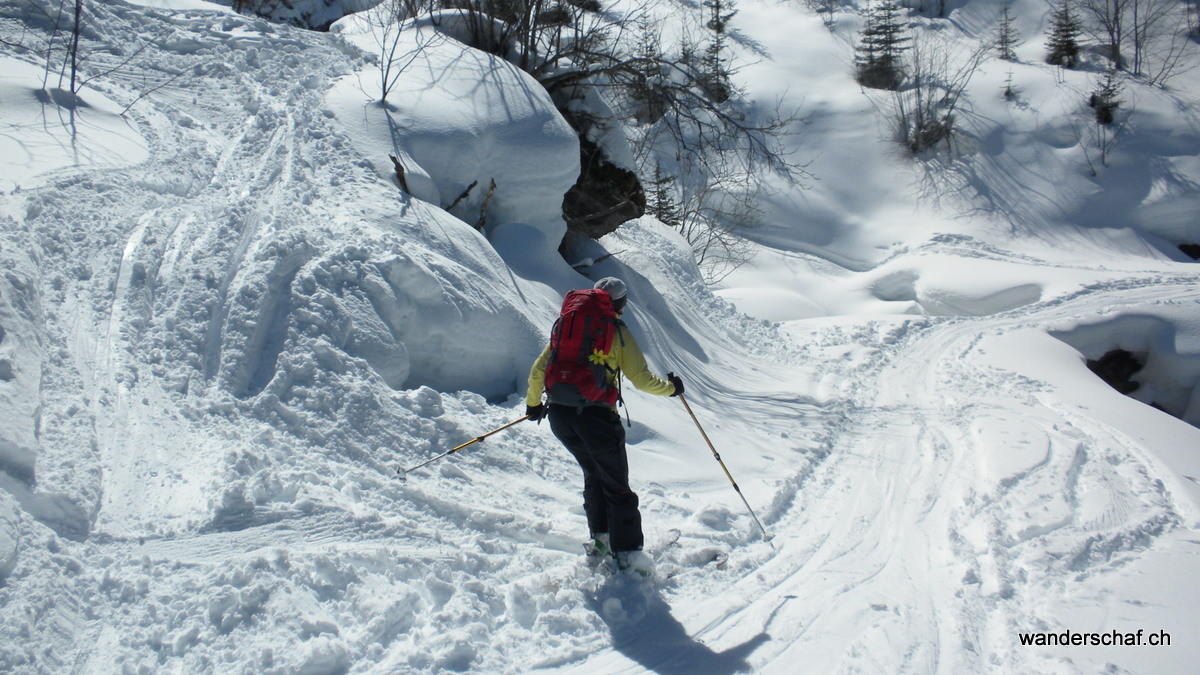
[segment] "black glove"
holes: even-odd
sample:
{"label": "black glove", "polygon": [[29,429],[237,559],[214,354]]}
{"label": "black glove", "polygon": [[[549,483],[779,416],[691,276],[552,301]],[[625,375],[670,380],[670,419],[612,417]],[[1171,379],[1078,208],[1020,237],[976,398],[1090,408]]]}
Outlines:
{"label": "black glove", "polygon": [[543,404],[539,404],[535,406],[526,406],[526,414],[529,421],[539,421],[546,416],[546,406]]}
{"label": "black glove", "polygon": [[669,371],[666,378],[675,388],[674,392],[669,396],[678,396],[684,393],[684,386],[680,377]]}

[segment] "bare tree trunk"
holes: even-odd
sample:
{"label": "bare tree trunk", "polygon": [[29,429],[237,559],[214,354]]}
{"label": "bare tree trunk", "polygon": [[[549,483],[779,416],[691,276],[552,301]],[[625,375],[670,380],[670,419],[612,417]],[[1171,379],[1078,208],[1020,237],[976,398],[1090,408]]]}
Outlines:
{"label": "bare tree trunk", "polygon": [[71,39],[69,46],[68,54],[70,65],[70,81],[69,90],[73,98],[77,95],[78,90],[77,85],[77,79],[79,64],[79,49],[81,28],[83,11],[83,0],[74,0],[74,12]]}
{"label": "bare tree trunk", "polygon": [[393,164],[397,179],[402,190],[406,193],[412,194],[407,183],[405,170],[399,159],[394,155],[388,155]]}
{"label": "bare tree trunk", "polygon": [[480,214],[475,225],[475,230],[482,232],[486,224],[487,216],[487,211],[489,203],[493,197],[497,186],[493,177],[490,181],[490,186],[482,204]]}
{"label": "bare tree trunk", "polygon": [[1124,24],[1129,4],[1138,0],[1083,0],[1080,5],[1085,17],[1091,17],[1086,23],[1090,34],[1098,40],[1104,43],[1109,57],[1117,69],[1122,68],[1123,44],[1126,38]]}

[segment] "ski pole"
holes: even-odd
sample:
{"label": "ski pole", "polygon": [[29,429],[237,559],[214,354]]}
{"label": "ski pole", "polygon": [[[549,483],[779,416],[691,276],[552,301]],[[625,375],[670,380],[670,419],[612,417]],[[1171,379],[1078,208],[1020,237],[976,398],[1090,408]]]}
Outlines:
{"label": "ski pole", "polygon": [[488,437],[528,419],[528,414],[514,421],[479,436],[475,438],[408,469],[397,468],[398,477],[402,480],[407,480],[407,474],[423,467],[475,443],[481,442]]}
{"label": "ski pole", "polygon": [[681,392],[678,397],[691,417],[711,451],[714,457],[720,465],[729,480],[748,510],[758,527],[762,532],[765,540],[774,548],[774,544],[771,541],[773,536],[768,533],[755,513],[744,495],[723,461]]}

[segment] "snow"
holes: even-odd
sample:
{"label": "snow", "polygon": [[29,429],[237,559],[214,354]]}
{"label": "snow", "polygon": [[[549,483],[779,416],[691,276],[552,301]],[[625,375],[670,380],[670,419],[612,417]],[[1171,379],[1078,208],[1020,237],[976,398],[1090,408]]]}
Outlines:
{"label": "snow", "polygon": [[[969,85],[960,153],[909,157],[890,140],[888,94],[860,89],[848,66],[859,21],[844,5],[830,28],[802,4],[741,2],[730,34],[748,91],[764,106],[780,97],[805,115],[788,141],[815,178],[766,196],[752,261],[714,289],[705,285],[686,240],[649,216],[578,248],[577,271],[559,256],[562,196],[579,170],[579,144],[545,93],[523,72],[424,24],[400,35],[411,62],[381,105],[375,37],[357,16],[341,20],[329,34],[302,31],[189,0],[98,4],[98,26],[82,43],[98,64],[114,65],[105,36],[155,36],[140,59],[87,83],[78,104],[40,91],[43,65],[29,52],[0,47],[0,485],[0,670],[19,672],[644,672],[1185,672],[1197,659],[1200,498],[1200,301],[1195,268],[1175,245],[1200,241],[1196,70],[1162,88],[1129,84],[1130,125],[1103,167],[1090,145],[1085,96],[1096,72],[1063,72],[1040,64],[1043,3],[1017,2],[1020,62],[986,61]],[[628,322],[655,372],[682,375],[689,405],[773,540],[767,543],[679,401],[625,391],[631,471],[658,579],[597,575],[583,565],[579,470],[545,425],[522,423],[419,470],[402,472],[522,415],[525,378],[566,291],[610,274],[629,285]],[[1025,647],[1021,632],[1169,632],[1169,647]],[[977,0],[954,5],[949,22],[914,18],[961,47],[987,35],[1001,2]],[[1116,347],[1145,359],[1133,397],[1116,393],[1085,366]],[[999,96],[1010,66],[1020,94],[1015,104]],[[408,192],[397,182],[389,153],[405,165]],[[12,4],[3,16],[39,29]],[[444,209],[474,180],[477,187],[450,212]],[[485,227],[475,229],[493,178]],[[603,141],[622,162],[620,137]]]}
{"label": "snow", "polygon": [[28,474],[34,467],[37,430],[38,388],[41,378],[41,338],[38,334],[37,315],[29,316],[38,303],[38,294],[36,269],[26,250],[7,248],[0,251],[6,272],[0,282],[4,287],[0,300],[0,380],[5,386],[0,392],[0,404],[5,414],[0,419],[0,461],[9,473]]}
{"label": "snow", "polygon": [[[7,192],[44,183],[49,176],[62,175],[70,169],[116,168],[140,163],[148,157],[145,138],[121,115],[122,107],[101,93],[90,90],[76,98],[69,92],[57,87],[43,88],[44,69],[9,56],[0,56],[0,99],[5,102],[5,114],[0,126],[0,155],[6,158],[0,168],[0,190]],[[51,84],[57,81],[57,73],[52,73]]]}
{"label": "snow", "polygon": [[[573,185],[579,171],[578,142],[572,130],[554,108],[548,94],[532,78],[504,60],[476,50],[465,50],[462,44],[437,33],[432,27],[419,27],[398,35],[397,53],[420,57],[400,72],[384,104],[379,103],[378,69],[349,75],[334,86],[329,95],[329,109],[363,156],[371,158],[382,177],[395,173],[386,151],[390,148],[404,166],[411,194],[436,206],[450,206],[470,185],[476,186],[453,211],[471,225],[476,225],[492,180],[497,186],[486,212],[488,225],[519,223],[538,228],[548,242],[560,241],[567,228],[561,214],[562,195]],[[370,26],[355,17],[338,24],[339,32],[367,50],[375,46],[374,40],[362,37]]]}

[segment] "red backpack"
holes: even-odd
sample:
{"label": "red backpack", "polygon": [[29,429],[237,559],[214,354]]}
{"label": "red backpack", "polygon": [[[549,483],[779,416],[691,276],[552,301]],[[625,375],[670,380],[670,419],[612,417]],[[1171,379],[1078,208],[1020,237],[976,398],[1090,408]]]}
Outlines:
{"label": "red backpack", "polygon": [[551,403],[574,406],[601,405],[615,406],[620,395],[615,378],[609,383],[610,370],[602,363],[593,363],[589,358],[596,352],[610,353],[618,322],[611,297],[606,291],[595,289],[569,291],[565,296],[559,318],[552,328],[550,340],[550,354],[546,369],[545,384]]}

